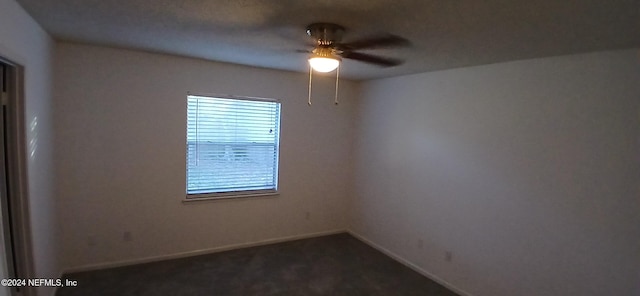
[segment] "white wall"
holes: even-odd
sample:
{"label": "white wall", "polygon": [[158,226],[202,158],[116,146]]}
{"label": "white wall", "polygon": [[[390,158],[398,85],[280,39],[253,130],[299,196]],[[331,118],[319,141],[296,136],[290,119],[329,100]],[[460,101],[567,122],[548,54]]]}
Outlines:
{"label": "white wall", "polygon": [[[342,105],[333,106],[334,81],[330,79],[320,79],[314,82],[314,106],[306,106],[308,75],[203,61],[172,56],[59,42],[56,49],[56,64],[55,115],[57,172],[60,176],[58,195],[61,201],[60,215],[63,226],[64,267],[68,268],[165,255],[311,233],[347,229],[346,209],[352,164],[350,153],[352,147],[354,83],[343,81],[340,85]],[[264,198],[182,204],[185,193],[186,92],[223,94],[275,98],[282,100],[280,171],[280,197]],[[132,233],[133,241],[125,243],[122,239],[124,230]],[[91,235],[95,241],[95,246],[88,246]],[[309,210],[310,220],[304,217]]]}
{"label": "white wall", "polygon": [[[26,135],[28,162],[28,191],[31,231],[31,239],[33,244],[34,270],[34,276],[42,278],[56,278],[61,270],[58,261],[57,240],[58,227],[56,215],[56,202],[54,196],[54,178],[52,162],[53,153],[52,104],[51,60],[53,45],[52,40],[26,12],[14,0],[0,0],[0,55],[25,67],[25,117]],[[50,293],[51,289],[42,288],[40,294]]]}
{"label": "white wall", "polygon": [[[352,204],[352,230],[457,287],[477,296],[640,295],[640,204],[639,200],[640,162],[640,63],[637,49],[521,61],[378,80],[365,83],[358,111],[355,175],[356,195]],[[450,264],[444,260],[445,250],[454,253]],[[417,239],[424,240],[423,248],[418,247]]]}

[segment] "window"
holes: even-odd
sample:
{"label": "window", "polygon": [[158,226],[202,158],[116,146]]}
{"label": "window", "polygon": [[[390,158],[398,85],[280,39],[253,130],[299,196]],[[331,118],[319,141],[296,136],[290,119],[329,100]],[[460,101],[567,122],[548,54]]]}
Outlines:
{"label": "window", "polygon": [[187,199],[208,198],[254,195],[272,194],[277,193],[280,114],[280,102],[264,99],[217,97],[188,95],[187,103]]}

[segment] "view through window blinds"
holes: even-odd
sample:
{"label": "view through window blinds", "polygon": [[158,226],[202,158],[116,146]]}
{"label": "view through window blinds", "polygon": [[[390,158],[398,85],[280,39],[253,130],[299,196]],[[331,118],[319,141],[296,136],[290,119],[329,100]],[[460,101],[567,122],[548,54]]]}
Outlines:
{"label": "view through window blinds", "polygon": [[187,123],[187,195],[203,194],[207,196],[217,196],[271,193],[277,192],[280,109],[280,103],[273,101],[211,97],[188,95]]}

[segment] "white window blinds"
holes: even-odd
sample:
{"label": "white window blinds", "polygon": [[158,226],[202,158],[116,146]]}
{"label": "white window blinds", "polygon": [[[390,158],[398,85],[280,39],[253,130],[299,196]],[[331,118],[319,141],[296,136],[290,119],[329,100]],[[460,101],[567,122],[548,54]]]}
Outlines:
{"label": "white window blinds", "polygon": [[190,198],[203,196],[210,197],[234,195],[262,194],[275,193],[277,189],[280,111],[280,103],[273,101],[212,97],[189,95],[187,100],[187,193]]}

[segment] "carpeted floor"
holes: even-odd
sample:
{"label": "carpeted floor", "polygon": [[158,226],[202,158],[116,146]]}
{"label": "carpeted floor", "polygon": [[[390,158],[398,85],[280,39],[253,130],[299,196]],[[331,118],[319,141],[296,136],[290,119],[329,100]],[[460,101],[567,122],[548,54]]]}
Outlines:
{"label": "carpeted floor", "polygon": [[78,280],[78,287],[68,287],[59,289],[56,296],[90,295],[94,296],[111,295],[123,296],[128,295],[171,296],[194,295],[225,296],[238,295],[242,296],[259,295],[319,295],[380,296],[403,295],[438,296],[458,296],[452,292],[406,267],[358,240],[348,234],[339,234],[327,236],[223,252],[187,258],[95,271],[65,275],[65,278]]}

